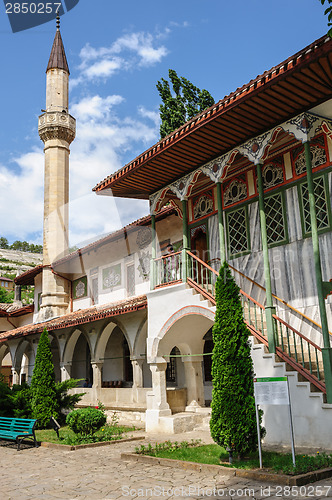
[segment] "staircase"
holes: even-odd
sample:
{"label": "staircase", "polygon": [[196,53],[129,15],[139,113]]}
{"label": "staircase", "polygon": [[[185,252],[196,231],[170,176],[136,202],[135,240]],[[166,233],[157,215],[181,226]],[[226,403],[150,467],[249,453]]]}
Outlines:
{"label": "staircase", "polygon": [[[260,289],[259,294],[253,287],[249,288],[258,301],[241,289],[240,292],[245,322],[250,332],[251,352],[256,377],[288,377],[296,446],[327,450],[332,449],[332,428],[331,424],[332,404],[325,404],[326,392],[321,348],[311,340],[277,315],[273,315],[276,353],[269,353],[267,331],[265,319],[265,306],[259,302],[264,302],[265,289],[252,281]],[[183,268],[182,259],[177,255],[177,268],[176,275],[170,273],[166,276],[163,271],[166,267],[164,263],[160,268],[160,277],[157,281],[155,288],[163,288],[181,281],[186,281],[188,290],[192,293],[191,303],[194,296],[207,308],[215,310],[215,288],[218,272],[187,250],[187,267]],[[263,424],[266,428],[267,432],[264,442],[271,445],[290,446],[288,406],[264,405]],[[169,416],[162,421],[160,417],[160,426],[169,432],[178,432],[182,430],[209,430],[210,409],[203,407],[201,413],[189,408],[186,412]],[[320,326],[302,313],[280,299],[276,298],[282,302],[281,314],[287,313],[286,306],[291,312],[290,319],[300,316],[315,325],[315,330],[319,332]],[[178,301],[185,290],[181,286],[171,293],[179,293]],[[186,302],[183,296],[180,301]]]}
{"label": "staircase", "polygon": [[[273,315],[274,323],[274,331],[276,346],[276,360],[285,362],[289,370],[297,371],[300,381],[306,381],[310,383],[310,387],[313,392],[319,392],[326,394],[322,356],[321,348],[282,319],[276,315]],[[219,273],[189,251],[187,252],[189,262],[188,269],[188,284],[205,298],[209,300],[211,304],[215,305],[215,284]],[[268,341],[265,318],[265,307],[242,290],[240,290],[241,299],[244,312],[244,318],[249,330],[256,342],[262,344],[268,353]]]}

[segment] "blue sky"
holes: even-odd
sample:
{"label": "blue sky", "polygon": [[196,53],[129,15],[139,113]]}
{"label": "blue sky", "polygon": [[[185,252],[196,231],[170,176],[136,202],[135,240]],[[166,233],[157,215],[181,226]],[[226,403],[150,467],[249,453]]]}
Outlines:
{"label": "blue sky", "polygon": [[[170,67],[199,87],[208,89],[216,101],[301,49],[327,32],[327,21],[319,0],[232,0],[170,0],[166,2],[146,0],[125,0],[118,2],[111,0],[80,0],[79,4],[61,18],[61,31],[71,72],[70,113],[77,118],[77,136],[71,147],[70,166],[70,243],[80,246],[85,240],[114,230],[148,212],[148,204],[143,201],[118,200],[93,194],[91,190],[94,185],[159,140],[158,108],[160,99],[155,86],[158,79],[167,76]],[[45,72],[55,32],[55,21],[16,34],[12,34],[4,6],[0,4],[1,80],[2,106],[0,136],[0,236],[5,236],[11,242],[17,239],[42,243],[43,189],[43,152],[37,129],[37,118],[45,104]]]}

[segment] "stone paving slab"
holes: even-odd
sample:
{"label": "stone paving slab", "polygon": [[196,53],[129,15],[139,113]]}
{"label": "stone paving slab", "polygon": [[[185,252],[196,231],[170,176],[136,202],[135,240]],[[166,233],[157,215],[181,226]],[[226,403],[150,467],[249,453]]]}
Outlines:
{"label": "stone paving slab", "polygon": [[[136,498],[153,499],[191,499],[202,500],[208,498],[249,499],[261,500],[265,498],[274,499],[286,498],[299,499],[313,499],[332,498],[332,479],[328,479],[295,489],[281,485],[275,485],[222,474],[213,475],[202,472],[177,470],[166,466],[146,464],[137,462],[128,462],[121,460],[121,453],[134,451],[135,445],[145,442],[138,441],[137,443],[121,442],[109,447],[83,449],[74,451],[64,451],[56,449],[26,447],[18,453],[13,447],[0,446],[0,465],[1,469],[0,490],[0,500],[34,500],[39,499],[48,500],[63,499],[96,500]],[[211,442],[210,434],[201,432],[173,436],[161,435],[149,437],[146,441],[159,442],[169,439],[180,441],[200,438],[205,443]]]}

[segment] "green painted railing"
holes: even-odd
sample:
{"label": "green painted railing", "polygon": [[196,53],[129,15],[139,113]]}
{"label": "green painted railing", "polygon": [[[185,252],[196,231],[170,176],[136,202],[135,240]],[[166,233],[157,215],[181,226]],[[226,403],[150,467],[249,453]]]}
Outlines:
{"label": "green painted railing", "polygon": [[[321,391],[325,393],[324,375],[322,367],[322,351],[320,347],[276,315],[272,315],[275,322],[276,348],[276,354]],[[191,252],[187,250],[187,283],[215,305],[215,285],[219,273]],[[262,343],[268,347],[266,323],[264,306],[240,289],[241,300],[245,321],[252,334]],[[173,254],[156,259],[157,275],[157,286],[163,286],[182,280],[181,252]]]}

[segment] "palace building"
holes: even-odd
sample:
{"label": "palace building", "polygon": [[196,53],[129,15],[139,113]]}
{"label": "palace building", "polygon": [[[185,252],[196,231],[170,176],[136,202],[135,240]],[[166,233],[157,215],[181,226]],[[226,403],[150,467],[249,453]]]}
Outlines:
{"label": "palace building", "polygon": [[[39,119],[39,134],[45,146],[44,245],[43,263],[15,278],[17,300],[11,307],[0,305],[0,364],[11,367],[12,383],[30,380],[40,333],[46,327],[50,335],[57,381],[69,378],[89,379],[89,387],[74,389],[85,394],[80,405],[94,405],[100,400],[109,411],[117,411],[122,419],[143,422],[149,432],[177,432],[208,426],[212,393],[211,367],[212,333],[215,311],[215,284],[220,266],[226,259],[239,287],[249,333],[256,377],[288,376],[291,397],[296,445],[323,447],[332,435],[332,353],[329,326],[332,319],[332,218],[331,205],[332,183],[332,40],[324,36],[285,61],[262,74],[195,117],[94,187],[95,194],[150,200],[150,214],[107,236],[72,253],[68,253],[69,146],[75,137],[75,119],[69,114],[68,99],[69,69],[58,25],[47,69],[46,111]],[[288,411],[286,407],[265,406],[264,410],[265,442],[289,444]],[[19,287],[23,285],[35,285],[34,306],[23,307],[19,300]]]}

